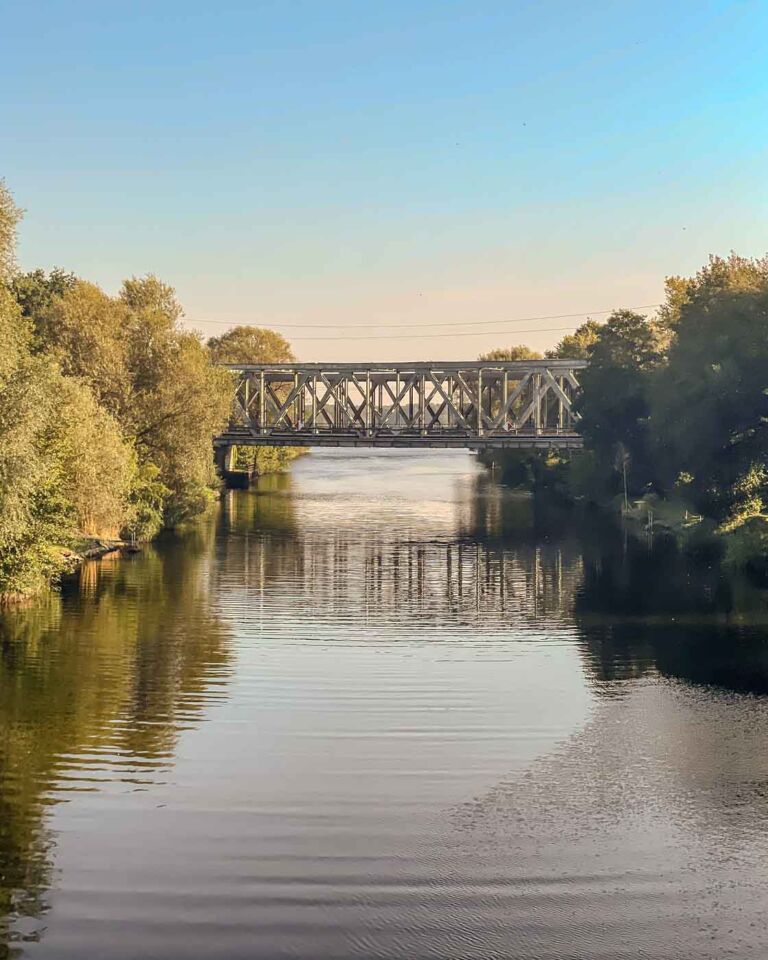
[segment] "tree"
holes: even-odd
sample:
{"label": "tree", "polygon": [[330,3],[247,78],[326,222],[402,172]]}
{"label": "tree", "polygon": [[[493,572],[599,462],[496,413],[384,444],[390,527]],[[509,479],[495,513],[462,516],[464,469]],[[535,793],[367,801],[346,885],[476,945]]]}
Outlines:
{"label": "tree", "polygon": [[133,448],[123,438],[119,423],[100,405],[86,384],[73,378],[59,377],[56,386],[56,413],[49,428],[49,439],[61,476],[61,493],[73,511],[78,533],[87,536],[117,538],[131,518],[133,508],[129,501],[136,471],[136,458]]}
{"label": "tree", "polygon": [[36,328],[38,349],[48,353],[56,359],[65,375],[80,378],[87,383],[100,403],[123,423],[131,410],[130,383],[125,339],[130,313],[126,305],[110,297],[94,284],[78,280],[72,284],[66,284],[62,295],[52,297],[33,318]]}
{"label": "tree", "polygon": [[77,284],[78,278],[73,274],[59,268],[55,268],[47,274],[41,268],[14,276],[10,285],[11,290],[21,308],[23,316],[31,320],[36,325],[46,313],[54,300],[63,296]]}
{"label": "tree", "polygon": [[183,315],[183,310],[176,297],[176,293],[173,287],[163,282],[152,273],[144,277],[132,277],[124,281],[121,292],[120,298],[132,310],[138,313],[149,311],[154,312],[166,319],[172,326],[176,325]]}
{"label": "tree", "polygon": [[516,345],[503,348],[496,348],[480,356],[478,360],[485,361],[511,361],[540,360],[544,358],[542,354],[524,345]]}
{"label": "tree", "polygon": [[601,326],[597,321],[588,320],[575,330],[573,334],[569,334],[562,338],[554,349],[546,351],[546,357],[553,359],[588,359],[592,349],[599,339]]}
{"label": "tree", "polygon": [[211,502],[212,492],[218,485],[213,465],[211,440],[226,424],[230,408],[232,391],[231,377],[212,363],[210,354],[196,334],[179,328],[181,310],[172,288],[152,276],[126,281],[119,298],[128,315],[123,335],[130,386],[130,411],[124,416],[124,428],[135,442],[141,464],[154,463],[159,469],[159,479],[170,491],[165,507],[166,524],[175,525],[197,515]]}
{"label": "tree", "polygon": [[6,186],[4,180],[0,179],[0,282],[9,283],[15,272],[16,265],[15,252],[16,230],[18,224],[22,217],[22,210],[16,205],[12,195]]}
{"label": "tree", "polygon": [[41,588],[63,568],[63,557],[55,548],[60,536],[74,530],[74,514],[61,492],[61,473],[48,437],[55,412],[53,400],[58,374],[56,366],[49,360],[30,355],[31,330],[7,288],[0,285],[0,600],[25,596]]}
{"label": "tree", "polygon": [[598,464],[613,465],[616,461],[618,447],[620,443],[633,466],[631,484],[640,489],[656,478],[650,450],[649,426],[651,379],[665,358],[665,336],[658,323],[629,310],[622,310],[614,313],[599,330],[599,336],[590,348],[590,365],[581,374],[582,391],[576,405],[581,416],[580,427],[586,447],[595,453]]}
{"label": "tree", "polygon": [[236,326],[220,336],[209,339],[208,346],[216,363],[252,363],[256,364],[292,362],[296,359],[289,343],[282,335],[269,329],[247,326]]}
{"label": "tree", "polygon": [[[269,329],[238,325],[217,338],[212,338],[207,342],[215,363],[223,364],[263,364],[292,362],[296,359],[289,343],[282,335]],[[292,460],[305,451],[297,448],[275,448],[258,447],[254,448],[239,448],[237,452],[237,463],[239,468],[253,472],[258,475],[280,471]]]}
{"label": "tree", "polygon": [[757,258],[745,258],[732,251],[728,257],[710,256],[707,264],[692,277],[669,276],[665,281],[666,299],[659,312],[659,320],[673,335],[681,319],[685,307],[694,303],[702,304],[727,292],[742,293],[761,293],[768,285],[768,256]]}
{"label": "tree", "polygon": [[747,489],[751,503],[761,500],[768,505],[768,485],[763,468],[768,457],[768,275],[762,289],[736,289],[689,286],[687,301],[680,308],[667,367],[658,376],[652,410],[656,447],[668,485],[681,475],[701,510],[722,519],[739,507]]}
{"label": "tree", "polygon": [[[182,312],[172,287],[153,276],[127,279],[118,298],[110,297],[94,284],[58,277],[64,292],[28,297],[37,333],[38,349],[55,358],[66,376],[80,379],[90,388],[99,404],[119,422],[124,438],[134,446],[138,460],[137,486],[129,494],[135,515],[144,518],[131,528],[143,533],[154,532],[157,498],[164,491],[163,522],[172,526],[197,514],[209,503],[218,484],[212,462],[211,439],[226,423],[232,390],[229,375],[212,364],[209,353],[196,334],[180,328],[179,319]],[[22,288],[40,291],[39,277]],[[43,291],[50,291],[50,277]]]}

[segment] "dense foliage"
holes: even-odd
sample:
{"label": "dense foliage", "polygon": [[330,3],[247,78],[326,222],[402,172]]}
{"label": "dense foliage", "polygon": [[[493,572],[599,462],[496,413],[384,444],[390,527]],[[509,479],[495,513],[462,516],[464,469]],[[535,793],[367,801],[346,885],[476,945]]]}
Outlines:
{"label": "dense foliage", "polygon": [[[671,277],[666,280],[666,300],[654,319],[626,310],[615,311],[603,325],[590,320],[546,354],[551,357],[587,358],[591,363],[581,376],[582,393],[577,405],[586,449],[564,472],[558,459],[549,457],[549,466],[531,455],[525,458],[526,472],[519,471],[521,456],[511,457],[508,473],[522,482],[551,482],[553,475],[572,492],[600,502],[622,492],[625,481],[631,497],[653,493],[666,498],[678,498],[718,522],[724,531],[749,526],[749,551],[765,550],[768,538],[763,529],[768,515],[768,258],[750,259],[734,255],[713,258],[692,278]],[[514,347],[499,352],[512,356]]]}
{"label": "dense foliage", "polygon": [[152,276],[126,280],[118,296],[110,296],[97,286],[62,270],[17,272],[15,256],[15,233],[21,214],[7,188],[0,181],[0,601],[26,596],[45,585],[66,567],[73,546],[86,537],[149,539],[164,527],[176,525],[200,514],[214,498],[219,485],[213,465],[211,438],[227,422],[233,380],[217,361],[228,359],[273,362],[293,358],[286,340],[270,331],[237,328],[208,345],[180,325],[182,311],[172,288]]}

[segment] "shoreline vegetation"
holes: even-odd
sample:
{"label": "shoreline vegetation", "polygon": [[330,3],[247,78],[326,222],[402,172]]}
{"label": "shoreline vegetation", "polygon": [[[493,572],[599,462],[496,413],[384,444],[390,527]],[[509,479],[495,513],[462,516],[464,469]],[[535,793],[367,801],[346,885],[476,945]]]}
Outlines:
{"label": "shoreline vegetation", "polygon": [[[154,539],[162,530],[176,528],[203,514],[220,494],[221,484],[215,472],[211,439],[228,421],[233,379],[219,362],[280,362],[294,359],[289,343],[274,331],[239,326],[207,342],[181,324],[183,312],[172,288],[152,275],[125,280],[117,296],[109,296],[96,285],[63,270],[19,272],[15,259],[16,231],[23,214],[0,179],[0,605],[24,600],[46,589],[85,558]],[[241,466],[254,475],[282,469],[298,452],[240,451]]]}
{"label": "shoreline vegetation", "polygon": [[[576,454],[509,451],[482,456],[506,484],[567,502],[588,504],[620,515],[629,532],[672,535],[683,549],[718,551],[725,560],[768,583],[768,257],[749,259],[732,253],[726,258],[714,256],[692,277],[669,276],[665,282],[665,300],[653,318],[628,310],[617,310],[602,324],[589,319],[545,356],[587,359],[577,403],[584,449]],[[541,355],[523,345],[497,349],[480,359],[538,359]]]}

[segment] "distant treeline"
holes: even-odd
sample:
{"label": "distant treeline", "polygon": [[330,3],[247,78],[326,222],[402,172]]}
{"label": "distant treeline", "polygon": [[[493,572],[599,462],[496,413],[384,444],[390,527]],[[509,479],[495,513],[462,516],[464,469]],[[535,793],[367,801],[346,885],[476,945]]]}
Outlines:
{"label": "distant treeline", "polygon": [[[720,532],[737,530],[749,535],[751,551],[766,553],[768,509],[768,258],[750,259],[734,255],[712,258],[693,278],[668,277],[664,304],[653,318],[627,310],[616,311],[603,325],[591,320],[562,340],[547,356],[589,359],[590,365],[581,375],[582,392],[577,405],[586,450],[567,464],[558,458],[508,457],[504,465],[511,480],[530,485],[560,484],[571,493],[602,502],[614,497],[655,495],[680,500],[717,522]],[[494,351],[488,358],[524,359],[539,356],[524,346]]]}
{"label": "distant treeline", "polygon": [[[212,437],[227,422],[232,394],[231,376],[214,362],[279,362],[293,359],[289,343],[272,331],[239,327],[208,343],[180,325],[182,311],[172,288],[152,276],[126,280],[117,296],[110,296],[95,285],[62,270],[18,272],[15,260],[16,227],[22,216],[6,186],[0,180],[0,601],[24,597],[45,586],[70,564],[73,551],[87,537],[149,539],[165,527],[173,527],[202,513],[213,500],[219,485],[212,462]],[[256,468],[278,468],[282,461],[269,454]]]}

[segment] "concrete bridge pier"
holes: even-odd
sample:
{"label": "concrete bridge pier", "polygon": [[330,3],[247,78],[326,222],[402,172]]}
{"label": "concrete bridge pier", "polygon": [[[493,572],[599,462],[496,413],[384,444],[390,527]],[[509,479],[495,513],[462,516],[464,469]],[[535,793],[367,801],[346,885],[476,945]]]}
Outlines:
{"label": "concrete bridge pier", "polygon": [[237,446],[232,444],[219,444],[215,447],[214,456],[217,470],[227,488],[232,489],[247,489],[250,484],[250,473],[243,471],[235,470]]}

